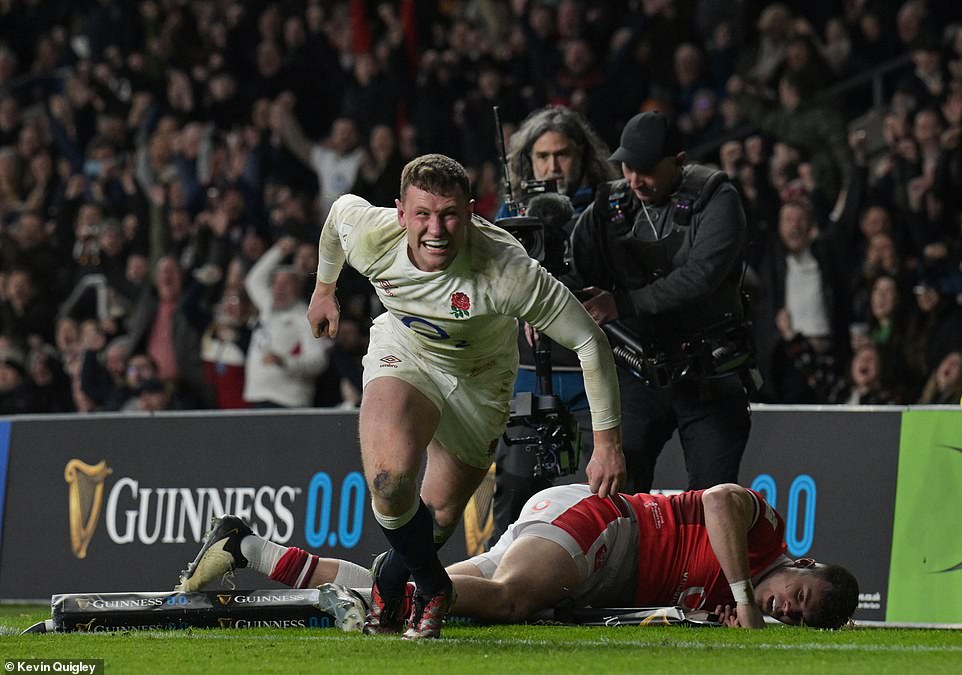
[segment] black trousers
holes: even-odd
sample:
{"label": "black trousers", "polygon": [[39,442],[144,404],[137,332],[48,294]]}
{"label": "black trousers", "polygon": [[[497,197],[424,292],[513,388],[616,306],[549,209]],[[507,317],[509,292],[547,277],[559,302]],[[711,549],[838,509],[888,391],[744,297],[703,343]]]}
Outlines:
{"label": "black trousers", "polygon": [[624,370],[618,369],[622,408],[622,433],[627,465],[628,483],[622,491],[627,493],[648,492],[652,487],[656,460],[676,429],[684,452],[688,478],[688,489],[701,489],[725,482],[738,482],[739,465],[748,440],[751,424],[748,396],[738,374],[712,379],[679,382],[664,388],[653,388]]}

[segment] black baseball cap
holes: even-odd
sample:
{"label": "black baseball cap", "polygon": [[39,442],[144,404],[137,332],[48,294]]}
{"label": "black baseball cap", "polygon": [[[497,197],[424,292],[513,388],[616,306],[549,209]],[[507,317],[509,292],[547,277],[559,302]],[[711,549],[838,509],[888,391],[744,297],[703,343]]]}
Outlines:
{"label": "black baseball cap", "polygon": [[633,169],[640,171],[647,172],[654,168],[663,158],[675,155],[683,150],[679,135],[664,114],[658,111],[650,111],[637,114],[627,122],[622,132],[619,146],[609,159],[613,162],[623,162]]}

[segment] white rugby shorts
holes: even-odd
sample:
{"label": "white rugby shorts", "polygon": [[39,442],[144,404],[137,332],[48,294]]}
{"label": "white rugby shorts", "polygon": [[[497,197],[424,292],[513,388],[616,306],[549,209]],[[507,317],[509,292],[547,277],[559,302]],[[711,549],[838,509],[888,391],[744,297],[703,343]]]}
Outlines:
{"label": "white rugby shorts", "polygon": [[[578,567],[581,582],[573,596],[574,606],[618,607],[629,606],[633,600],[638,558],[638,529],[632,509],[617,494],[612,501],[618,508],[618,513],[604,514],[579,503],[593,496],[587,484],[570,484],[550,487],[534,495],[524,506],[518,518],[507,530],[491,550],[469,559],[481,572],[485,578],[492,578],[506,551],[515,542],[524,537],[537,537],[553,541],[566,550]],[[585,518],[586,511],[599,516]]]}
{"label": "white rugby shorts", "polygon": [[440,421],[434,436],[451,454],[466,464],[483,469],[488,468],[493,460],[496,442],[507,425],[516,372],[514,364],[493,364],[467,376],[458,376],[447,373],[427,361],[402,343],[387,325],[376,321],[371,329],[369,349],[363,359],[363,383],[365,387],[373,380],[380,377],[394,377],[408,383],[430,399],[440,412]]}

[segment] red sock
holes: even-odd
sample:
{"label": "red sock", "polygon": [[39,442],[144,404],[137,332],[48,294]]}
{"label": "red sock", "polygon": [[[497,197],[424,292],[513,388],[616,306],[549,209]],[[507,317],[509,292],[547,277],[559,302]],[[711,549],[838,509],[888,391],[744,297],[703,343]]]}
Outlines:
{"label": "red sock", "polygon": [[291,546],[280,558],[269,576],[273,580],[293,588],[306,588],[317,565],[319,558],[301,549]]}

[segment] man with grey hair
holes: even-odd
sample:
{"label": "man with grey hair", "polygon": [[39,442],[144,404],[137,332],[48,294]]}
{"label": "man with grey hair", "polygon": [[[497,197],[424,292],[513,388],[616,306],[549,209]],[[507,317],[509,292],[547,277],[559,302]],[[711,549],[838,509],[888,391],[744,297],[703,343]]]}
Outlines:
{"label": "man with grey hair", "polygon": [[[557,181],[557,191],[569,197],[576,214],[580,213],[593,199],[596,186],[615,177],[614,170],[607,160],[608,148],[580,113],[558,106],[549,106],[535,111],[529,115],[511,137],[508,155],[508,173],[512,194],[519,198],[525,194],[525,183],[532,181]],[[499,216],[512,215],[503,207]]]}

